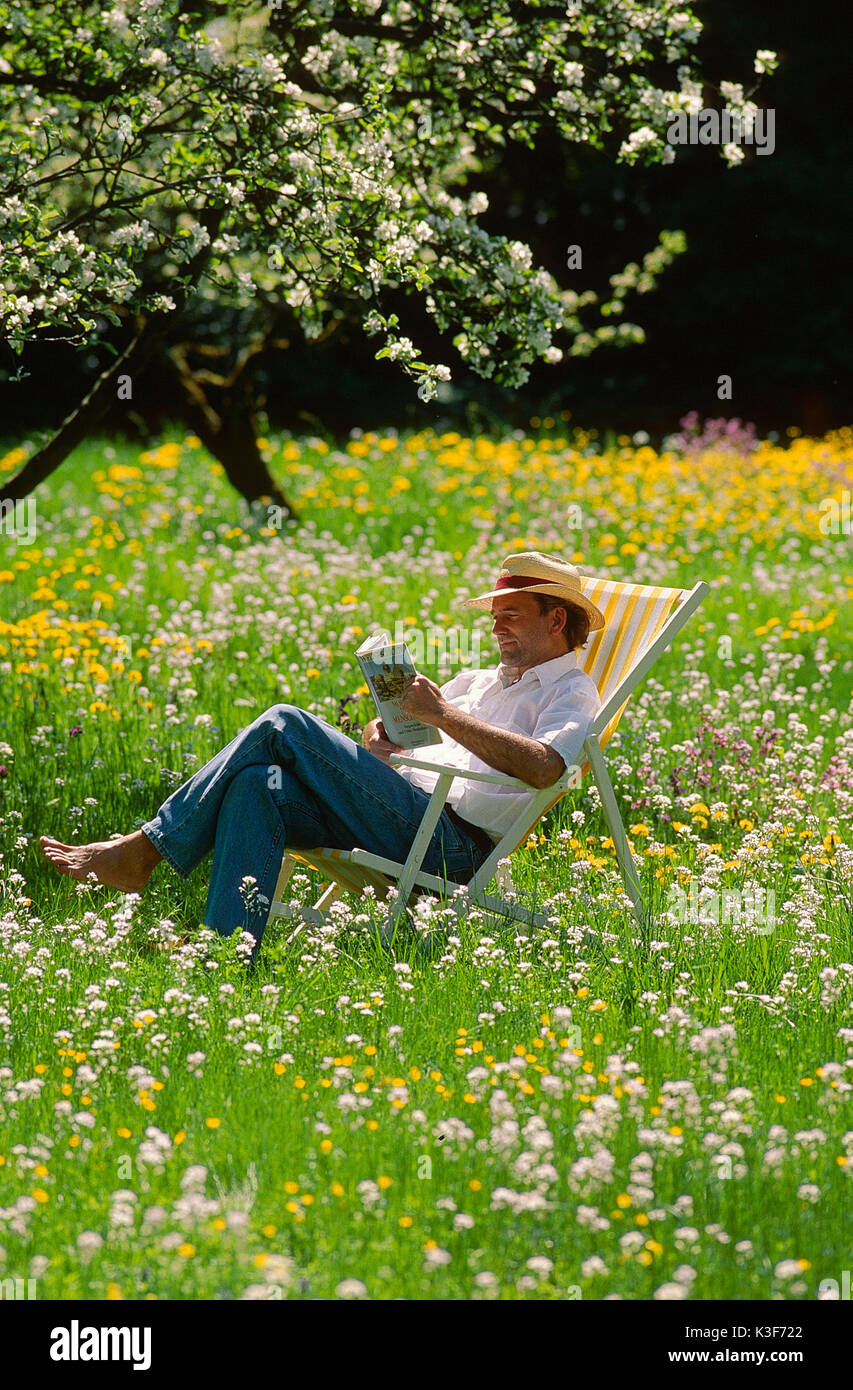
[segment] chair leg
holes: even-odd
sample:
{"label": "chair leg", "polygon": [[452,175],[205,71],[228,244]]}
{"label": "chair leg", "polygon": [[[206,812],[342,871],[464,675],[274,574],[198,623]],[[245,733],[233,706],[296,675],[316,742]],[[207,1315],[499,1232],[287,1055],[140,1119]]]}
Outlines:
{"label": "chair leg", "polygon": [[320,897],[314,905],[314,910],[325,913],[326,909],[339,899],[345,891],[344,887],[338,882],[333,880],[327,884]]}
{"label": "chair leg", "polygon": [[411,847],[405,864],[397,882],[398,897],[391,924],[393,929],[404,916],[407,910],[415,880],[420,870],[435,828],[442,813],[453,778],[447,773],[440,773],[437,780],[423,818]]}
{"label": "chair leg", "polygon": [[345,891],[342,885],[334,881],[327,883],[320,897],[312,907],[305,906],[298,908],[294,914],[300,916],[302,920],[288,938],[286,944],[290,945],[302,932],[306,925],[323,925],[327,919],[326,909],[332,905]]}
{"label": "chair leg", "polygon": [[636,870],[628,843],[615,795],[602,751],[597,740],[589,738],[584,746],[601,799],[606,821],[614,843],[616,855],[626,892],[633,905],[635,915],[640,926],[646,928],[649,924],[649,915],[643,899]]}
{"label": "chair leg", "polygon": [[545,915],[487,894],[482,891],[470,898],[474,904],[497,915],[505,917],[511,921],[530,926],[541,927],[545,926],[547,919]]}
{"label": "chair leg", "polygon": [[[302,931],[306,922],[317,924],[323,922],[327,908],[340,897],[345,890],[343,886],[334,881],[326,884],[320,897],[313,907],[304,907],[297,910],[304,919],[288,939],[288,945]],[[270,920],[292,917],[297,914],[288,906],[283,905],[282,900],[287,884],[296,865],[296,859],[285,851],[270,911]]]}
{"label": "chair leg", "polygon": [[273,899],[273,904],[278,903],[282,900],[286,886],[295,867],[296,862],[294,858],[285,851],[283,855],[282,863],[275,889]]}

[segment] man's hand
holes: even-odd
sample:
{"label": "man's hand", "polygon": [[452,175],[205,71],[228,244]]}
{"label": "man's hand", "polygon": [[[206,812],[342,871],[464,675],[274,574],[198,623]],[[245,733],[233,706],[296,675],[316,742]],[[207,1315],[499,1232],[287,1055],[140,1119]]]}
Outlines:
{"label": "man's hand", "polygon": [[439,686],[429,678],[418,674],[409,686],[404,699],[403,712],[410,717],[419,719],[428,725],[439,726],[447,713],[448,705],[441,693]]}
{"label": "man's hand", "polygon": [[384,725],[380,719],[373,719],[365,726],[362,737],[363,746],[381,760],[390,766],[390,754],[405,751],[401,746],[388,739]]}

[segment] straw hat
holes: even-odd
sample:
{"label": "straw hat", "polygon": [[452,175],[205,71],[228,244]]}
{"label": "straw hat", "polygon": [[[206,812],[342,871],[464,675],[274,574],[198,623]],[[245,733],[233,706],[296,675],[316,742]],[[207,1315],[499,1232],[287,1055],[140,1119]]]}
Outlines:
{"label": "straw hat", "polygon": [[514,590],[545,594],[565,600],[569,604],[582,609],[589,619],[591,632],[605,627],[605,620],[599,609],[584,596],[581,590],[581,576],[575,566],[565,561],[534,551],[506,556],[493,590],[464,601],[463,606],[490,610],[492,600]]}

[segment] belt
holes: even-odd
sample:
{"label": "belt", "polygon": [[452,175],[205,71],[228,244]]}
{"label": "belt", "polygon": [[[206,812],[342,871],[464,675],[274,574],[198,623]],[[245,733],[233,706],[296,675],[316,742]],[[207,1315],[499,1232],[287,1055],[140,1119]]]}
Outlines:
{"label": "belt", "polygon": [[489,853],[495,848],[495,842],[492,838],[484,829],[465,820],[449,805],[445,805],[445,811],[451,821],[467,834],[482,851]]}

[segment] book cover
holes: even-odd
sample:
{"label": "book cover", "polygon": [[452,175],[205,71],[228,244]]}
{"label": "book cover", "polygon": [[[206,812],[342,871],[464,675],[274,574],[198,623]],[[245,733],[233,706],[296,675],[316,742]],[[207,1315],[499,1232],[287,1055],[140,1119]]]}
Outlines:
{"label": "book cover", "polygon": [[405,693],[417,674],[411,654],[405,642],[395,642],[385,629],[371,635],[357,650],[355,654],[389,739],[407,749],[430,746],[441,743],[441,735],[436,728],[402,712]]}

